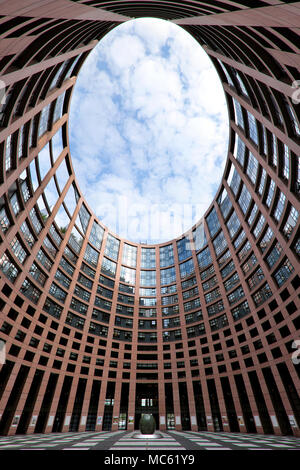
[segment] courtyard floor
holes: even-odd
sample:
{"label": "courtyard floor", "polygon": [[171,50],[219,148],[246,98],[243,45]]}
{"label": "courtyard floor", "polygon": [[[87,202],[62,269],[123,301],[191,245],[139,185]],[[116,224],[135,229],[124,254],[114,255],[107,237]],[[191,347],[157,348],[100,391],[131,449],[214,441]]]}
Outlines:
{"label": "courtyard floor", "polygon": [[35,434],[27,435],[6,436],[0,437],[0,450],[87,450],[132,451],[140,450],[143,451],[180,451],[189,450],[193,451],[202,450],[294,450],[300,450],[300,438],[296,438],[291,436],[284,436],[249,434],[216,432],[182,432],[174,431],[160,432],[163,438],[154,440],[148,439],[133,439],[133,435],[137,432],[119,431],[114,432],[99,432]]}

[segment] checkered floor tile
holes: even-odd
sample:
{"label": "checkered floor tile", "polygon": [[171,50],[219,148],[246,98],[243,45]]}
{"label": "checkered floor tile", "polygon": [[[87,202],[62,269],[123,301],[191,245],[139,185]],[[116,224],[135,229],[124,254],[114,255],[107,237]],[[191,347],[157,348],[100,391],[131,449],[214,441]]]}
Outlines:
{"label": "checkered floor tile", "polygon": [[110,449],[111,450],[164,450],[168,449],[181,450],[185,450],[185,447],[181,446],[179,442],[173,437],[166,433],[161,432],[162,438],[155,440],[147,438],[148,437],[135,439],[134,436],[137,431],[127,434],[119,439]]}
{"label": "checkered floor tile", "polygon": [[300,450],[300,439],[292,436],[283,436],[248,434],[216,432],[196,432],[188,431],[182,432],[176,431],[160,432],[162,438],[154,440],[147,437],[140,439],[133,438],[136,432],[120,431],[115,432],[95,432],[40,434],[8,436],[0,437],[0,450],[95,450],[108,450],[112,451],[127,450],[166,450],[170,451],[191,450],[195,451],[210,450],[286,450]]}

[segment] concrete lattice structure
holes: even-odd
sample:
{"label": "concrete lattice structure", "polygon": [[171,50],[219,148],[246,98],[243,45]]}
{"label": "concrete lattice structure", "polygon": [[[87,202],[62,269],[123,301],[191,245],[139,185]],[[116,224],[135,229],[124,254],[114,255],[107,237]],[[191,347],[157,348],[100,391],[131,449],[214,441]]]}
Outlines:
{"label": "concrete lattice structure", "polygon": [[[170,1],[96,1],[42,0],[36,2],[0,1],[0,72],[5,90],[0,109],[0,338],[5,344],[5,361],[0,370],[0,434],[137,428],[139,415],[144,411],[153,413],[159,429],[234,431],[300,435],[299,367],[296,346],[299,339],[299,279],[300,115],[297,82],[300,66],[299,45],[300,3],[276,0]],[[67,124],[72,90],[81,66],[91,50],[109,30],[127,19],[146,16],[159,17],[181,25],[206,49],[222,81],[229,110],[230,128],[228,155],[224,174],[215,198],[201,220],[186,235],[196,238],[196,250],[189,251],[185,238],[154,246],[132,243],[113,234],[97,220],[79,188],[70,155]],[[60,210],[68,215],[69,225],[62,229],[56,222]],[[39,154],[44,147],[48,151],[48,169],[40,165]],[[57,199],[52,207],[47,200],[47,186],[56,191]]]}

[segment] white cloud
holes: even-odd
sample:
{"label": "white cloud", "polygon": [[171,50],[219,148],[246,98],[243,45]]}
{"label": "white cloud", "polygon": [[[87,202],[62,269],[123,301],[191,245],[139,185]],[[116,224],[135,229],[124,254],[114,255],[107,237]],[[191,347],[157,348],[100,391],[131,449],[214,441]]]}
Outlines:
{"label": "white cloud", "polygon": [[[70,125],[71,152],[76,173],[82,190],[89,204],[105,225],[126,238],[135,239],[132,228],[136,226],[137,238],[150,239],[155,231],[149,229],[162,215],[154,215],[154,208],[159,209],[167,220],[172,210],[177,218],[181,214],[182,223],[159,223],[160,238],[171,239],[190,228],[197,220],[185,220],[183,205],[189,204],[197,218],[201,217],[211,202],[216,188],[220,181],[227,152],[228,120],[224,94],[218,77],[207,55],[192,37],[181,28],[171,23],[149,18],[124,23],[106,36],[89,56],[79,75],[72,100]],[[140,222],[132,209],[139,203]],[[118,203],[125,198],[129,213]],[[131,231],[126,224],[126,216],[130,222]],[[125,232],[117,232],[121,225]],[[174,234],[175,224],[179,232]]]}
{"label": "white cloud", "polygon": [[109,65],[109,67],[112,72],[121,74],[124,68],[129,68],[137,63],[141,59],[145,56],[145,49],[141,40],[136,36],[129,34],[124,34],[120,37],[116,36],[114,40],[110,42],[107,37],[107,43],[105,49],[104,54]]}

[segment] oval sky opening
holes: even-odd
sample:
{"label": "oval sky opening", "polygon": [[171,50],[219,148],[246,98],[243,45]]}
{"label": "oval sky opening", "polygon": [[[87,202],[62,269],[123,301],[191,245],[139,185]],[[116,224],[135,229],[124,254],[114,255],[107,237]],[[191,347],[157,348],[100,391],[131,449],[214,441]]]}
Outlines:
{"label": "oval sky opening", "polygon": [[192,36],[182,28],[170,22],[153,18],[141,18],[124,23],[115,28],[104,37],[89,55],[79,73],[71,101],[69,125],[70,149],[76,177],[87,202],[101,222],[118,235],[132,241],[152,244],[165,242],[177,237],[189,229],[202,217],[212,201],[219,186],[224,170],[228,147],[228,115],[224,92],[219,77],[207,54]]}

